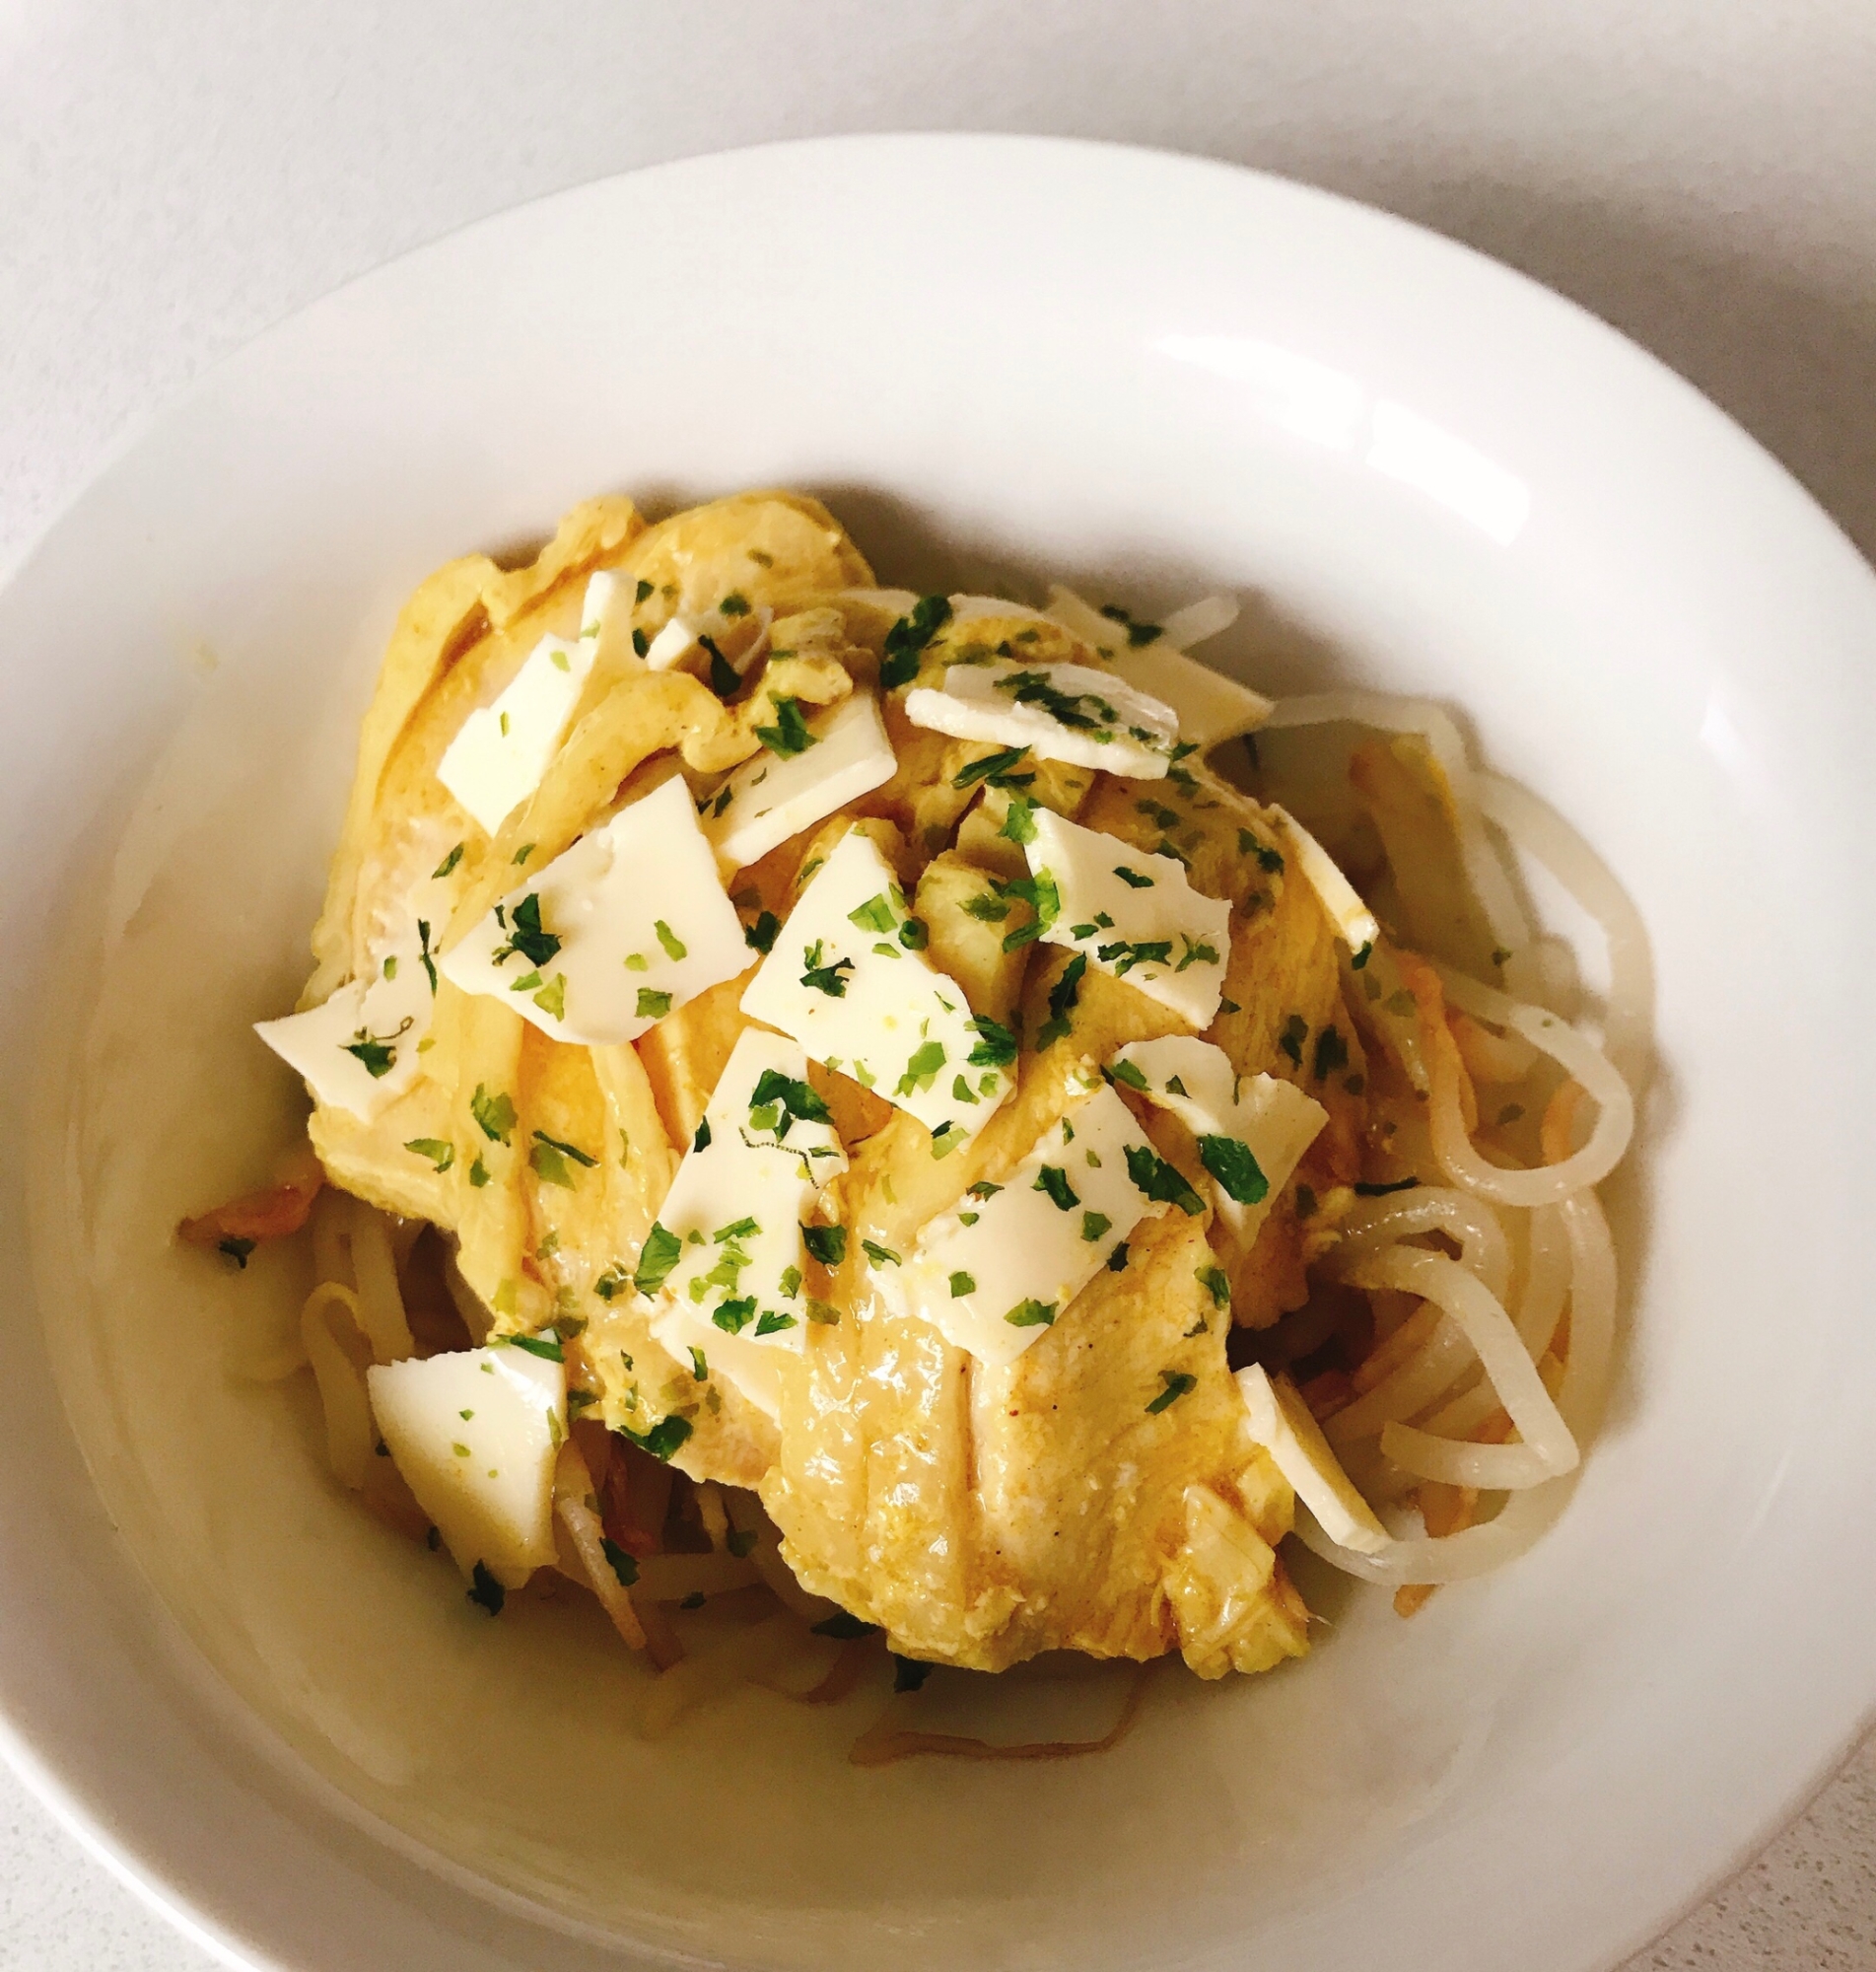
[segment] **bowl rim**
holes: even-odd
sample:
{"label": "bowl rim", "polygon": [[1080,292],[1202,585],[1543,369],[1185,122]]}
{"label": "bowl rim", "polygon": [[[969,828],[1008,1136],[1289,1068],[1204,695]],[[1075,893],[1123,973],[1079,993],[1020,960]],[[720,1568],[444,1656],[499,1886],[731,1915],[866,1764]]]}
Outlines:
{"label": "bowl rim", "polygon": [[[185,384],[162,395],[127,419],[0,571],[0,595],[19,584],[87,500],[160,429],[225,386],[234,371],[258,358],[311,315],[373,284],[384,273],[525,216],[606,193],[613,187],[677,180],[735,162],[753,168],[770,159],[920,152],[937,159],[962,152],[1119,158],[1158,169],[1260,184],[1268,195],[1308,208],[1355,216],[1430,255],[1467,264],[1545,306],[1678,398],[1680,405],[1748,453],[1862,571],[1876,619],[1876,577],[1841,525],[1791,471],[1726,412],[1658,357],[1584,306],[1464,242],[1350,196],[1268,171],[1207,156],[1111,139],[1050,136],[1023,132],[908,130],[803,137],[693,154],[571,184],[477,217],[381,259],[313,299],[297,306],[218,355]],[[57,1749],[0,1706],[0,1756],[55,1820],[141,1901],[223,1964],[270,1972],[293,1961],[268,1955],[147,1863],[117,1823],[109,1797],[61,1771]],[[1859,1712],[1842,1720],[1797,1783],[1757,1818],[1756,1833],[1729,1846],[1693,1889],[1630,1948],[1642,1949],[1733,1877],[1818,1796],[1876,1724],[1876,1673]]]}

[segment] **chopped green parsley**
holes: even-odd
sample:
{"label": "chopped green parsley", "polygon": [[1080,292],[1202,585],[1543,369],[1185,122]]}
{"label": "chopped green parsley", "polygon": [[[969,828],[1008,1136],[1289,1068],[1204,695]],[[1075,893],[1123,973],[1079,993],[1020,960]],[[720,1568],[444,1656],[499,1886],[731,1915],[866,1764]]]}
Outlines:
{"label": "chopped green parsley", "polygon": [[809,731],[797,699],[783,696],[775,700],[776,725],[754,728],[755,736],[770,751],[783,758],[798,756],[819,740]]}
{"label": "chopped green parsley", "polygon": [[1239,1204],[1254,1205],[1263,1202],[1269,1191],[1268,1179],[1247,1144],[1235,1138],[1219,1135],[1203,1135],[1197,1140],[1201,1162],[1230,1198]]}
{"label": "chopped green parsley", "polygon": [[1199,1216],[1205,1209],[1204,1202],[1180,1171],[1144,1144],[1126,1146],[1125,1157],[1130,1179],[1148,1200],[1176,1205],[1190,1216]]}
{"label": "chopped green parsley", "polygon": [[919,671],[921,654],[952,615],[948,598],[936,595],[921,598],[908,615],[897,620],[886,633],[880,674],[881,687],[889,691],[911,683]]}
{"label": "chopped green parsley", "polygon": [[1196,1387],[1197,1378],[1188,1373],[1163,1370],[1159,1373],[1164,1388],[1145,1406],[1147,1414],[1156,1415],[1163,1412],[1179,1399]]}

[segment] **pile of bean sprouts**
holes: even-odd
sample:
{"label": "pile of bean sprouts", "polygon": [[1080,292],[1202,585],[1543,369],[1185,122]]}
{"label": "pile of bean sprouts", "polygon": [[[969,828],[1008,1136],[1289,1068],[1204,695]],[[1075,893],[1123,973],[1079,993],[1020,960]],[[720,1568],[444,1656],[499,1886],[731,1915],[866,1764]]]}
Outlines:
{"label": "pile of bean sprouts", "polygon": [[[1299,1501],[1296,1533],[1314,1553],[1347,1573],[1379,1585],[1429,1586],[1479,1576],[1522,1554],[1559,1516],[1607,1401],[1617,1309],[1617,1271],[1610,1232],[1596,1189],[1626,1154],[1648,1062],[1653,984],[1647,941],[1633,905],[1593,849],[1542,801],[1504,778],[1474,771],[1450,718],[1426,701],[1340,691],[1279,701],[1265,732],[1342,724],[1418,737],[1445,782],[1463,874],[1493,937],[1502,987],[1383,944],[1362,970],[1344,975],[1350,1006],[1393,1052],[1413,1085],[1424,1129],[1416,1142],[1432,1164],[1413,1187],[1357,1201],[1315,1272],[1370,1294],[1377,1308],[1414,1306],[1357,1370],[1351,1400],[1316,1404],[1327,1440],[1377,1512],[1399,1529],[1423,1484],[1468,1489],[1466,1524],[1442,1533],[1402,1531],[1372,1554],[1339,1545]],[[1494,832],[1547,869],[1603,932],[1610,970],[1600,1043],[1564,1016],[1550,943],[1536,936]],[[1476,1079],[1499,1095],[1539,1092],[1542,1162],[1520,1167],[1467,1122]],[[1405,989],[1415,1005],[1411,1017],[1380,1011]],[[1469,1048],[1463,1061],[1453,1016],[1464,1017]]]}

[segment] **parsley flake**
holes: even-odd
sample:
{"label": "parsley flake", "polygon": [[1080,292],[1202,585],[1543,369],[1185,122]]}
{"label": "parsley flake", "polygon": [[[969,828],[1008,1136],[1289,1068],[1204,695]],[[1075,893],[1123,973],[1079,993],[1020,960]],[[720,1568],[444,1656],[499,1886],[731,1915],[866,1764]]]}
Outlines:
{"label": "parsley flake", "polygon": [[838,1267],[844,1259],[848,1240],[847,1229],[841,1225],[817,1226],[801,1227],[802,1239],[810,1256],[822,1265],[830,1269]]}
{"label": "parsley flake", "polygon": [[962,792],[982,781],[990,786],[1007,789],[1031,785],[1035,777],[1033,772],[1015,776],[1009,771],[1018,765],[1029,752],[1027,745],[1015,745],[969,762],[952,778],[952,788]]}
{"label": "parsley flake", "polygon": [[800,984],[834,998],[845,998],[848,984],[844,974],[854,969],[854,962],[850,957],[823,964],[824,942],[818,940],[803,951],[804,969],[800,977]]}
{"label": "parsley flake", "polygon": [[1019,1328],[1052,1325],[1057,1312],[1056,1303],[1046,1303],[1032,1298],[1024,1300],[1005,1315],[1006,1323]]}
{"label": "parsley flake", "polygon": [[1196,1387],[1197,1378],[1188,1373],[1163,1370],[1159,1373],[1164,1388],[1145,1406],[1147,1414],[1156,1415],[1163,1412],[1179,1399]]}
{"label": "parsley flake", "polygon": [[[933,1040],[924,1043],[910,1055],[905,1073],[901,1076],[896,1087],[896,1092],[902,1096],[920,1090],[929,1090],[948,1057],[942,1043]],[[974,1063],[979,1057],[974,1049],[970,1058]]]}
{"label": "parsley flake", "polygon": [[1241,1140],[1222,1135],[1201,1135],[1198,1140],[1200,1160],[1203,1165],[1232,1200],[1240,1204],[1255,1205],[1263,1202],[1269,1193],[1269,1182],[1249,1146]]}
{"label": "parsley flake", "polygon": [[967,1065],[988,1068],[1004,1068],[1012,1065],[1017,1058],[1019,1046],[1016,1034],[1007,1027],[988,1017],[976,1017],[967,1021],[967,1027],[980,1037],[967,1055]]}
{"label": "parsley flake", "polygon": [[1067,1212],[1079,1203],[1078,1197],[1074,1191],[1065,1168],[1045,1164],[1040,1167],[1032,1188],[1049,1196],[1058,1209]]}
{"label": "parsley flake", "polygon": [[1048,995],[1049,1018],[1038,1031],[1035,1044],[1038,1053],[1044,1050],[1069,1033],[1072,1023],[1070,1018],[1078,1003],[1080,985],[1086,971],[1087,959],[1084,953],[1077,952],[1071,958]]}
{"label": "parsley flake", "polygon": [[754,1295],[722,1301],[713,1311],[711,1317],[713,1324],[726,1333],[738,1334],[755,1318],[756,1303]]}
{"label": "parsley flake", "polygon": [[508,915],[509,943],[492,953],[493,962],[499,965],[518,951],[536,968],[546,965],[560,951],[562,940],[542,927],[540,899],[537,893],[529,892]]}
{"label": "parsley flake", "polygon": [[775,726],[754,728],[755,736],[770,751],[783,758],[794,757],[819,741],[808,730],[798,700],[791,697],[775,699]]}
{"label": "parsley flake", "polygon": [[633,1278],[633,1285],[642,1294],[655,1294],[672,1270],[681,1255],[683,1241],[673,1232],[656,1221],[645,1241]]}
{"label": "parsley flake", "polygon": [[688,1419],[673,1414],[663,1418],[642,1434],[622,1426],[620,1434],[631,1443],[661,1461],[668,1461],[673,1454],[691,1437],[693,1428]]}
{"label": "parsley flake", "polygon": [[487,1139],[507,1145],[519,1119],[515,1104],[506,1092],[491,1093],[479,1082],[470,1101],[471,1115]]}
{"label": "parsley flake", "polygon": [[739,674],[726,657],[712,637],[700,634],[698,642],[709,656],[708,681],[711,690],[721,698],[730,698],[738,689],[740,682]]}
{"label": "parsley flake", "polygon": [[832,1125],[831,1112],[824,1101],[806,1082],[786,1077],[774,1070],[764,1070],[750,1095],[751,1110],[773,1108],[777,1113],[773,1121],[755,1127],[772,1129],[779,1140],[785,1139],[796,1120]]}
{"label": "parsley flake", "polygon": [[951,617],[951,604],[943,595],[922,597],[908,615],[897,620],[886,633],[880,674],[881,687],[890,691],[912,682],[918,673],[921,654]]}
{"label": "parsley flake", "polygon": [[601,1534],[601,1544],[603,1556],[621,1586],[627,1588],[635,1585],[640,1577],[636,1558],[609,1537]]}
{"label": "parsley flake", "polygon": [[1205,1209],[1203,1200],[1177,1168],[1145,1145],[1128,1145],[1124,1152],[1130,1179],[1148,1200],[1176,1205],[1190,1216],[1199,1216]]}
{"label": "parsley flake", "polygon": [[811,1626],[811,1633],[838,1641],[855,1641],[877,1633],[878,1626],[864,1621],[844,1610],[836,1610],[831,1616]]}

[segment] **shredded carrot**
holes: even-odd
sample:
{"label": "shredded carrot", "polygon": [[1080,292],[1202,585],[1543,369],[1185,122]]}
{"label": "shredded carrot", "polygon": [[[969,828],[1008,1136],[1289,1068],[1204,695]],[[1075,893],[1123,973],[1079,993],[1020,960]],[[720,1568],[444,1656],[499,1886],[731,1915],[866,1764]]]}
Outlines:
{"label": "shredded carrot", "polygon": [[850,1764],[866,1767],[878,1766],[922,1753],[979,1760],[1038,1760],[1073,1758],[1109,1750],[1132,1728],[1141,1708],[1150,1664],[1142,1663],[1120,1718],[1108,1733],[1096,1740],[1063,1743],[1050,1741],[999,1747],[974,1737],[898,1728],[891,1724],[897,1708],[890,1705],[878,1722],[856,1741],[849,1754]]}
{"label": "shredded carrot", "polygon": [[1572,1080],[1565,1080],[1556,1091],[1547,1106],[1540,1130],[1541,1153],[1546,1163],[1562,1163],[1571,1157],[1577,1111],[1584,1092],[1580,1085]]}
{"label": "shredded carrot", "polygon": [[810,1690],[800,1695],[799,1702],[815,1705],[834,1704],[847,1697],[855,1688],[877,1652],[876,1639],[857,1639],[844,1644],[827,1675]]}
{"label": "shredded carrot", "polygon": [[1350,1376],[1341,1370],[1325,1370],[1302,1386],[1299,1392],[1315,1418],[1321,1422],[1352,1401],[1355,1392]]}
{"label": "shredded carrot", "polygon": [[1368,1355],[1353,1373],[1352,1382],[1355,1392],[1363,1393],[1375,1386],[1403,1363],[1429,1338],[1441,1318],[1442,1310],[1433,1303],[1424,1301],[1411,1316]]}
{"label": "shredded carrot", "polygon": [[[1461,1531],[1475,1523],[1480,1495],[1478,1489],[1424,1480],[1417,1489],[1416,1496],[1428,1537],[1442,1538]],[[1514,1429],[1508,1413],[1501,1407],[1489,1414],[1467,1435],[1469,1442],[1485,1444],[1505,1443]],[[1397,1614],[1405,1619],[1417,1613],[1436,1591],[1438,1585],[1405,1585],[1396,1591],[1393,1605]]]}
{"label": "shredded carrot", "polygon": [[283,1163],[281,1177],[272,1185],[242,1195],[198,1217],[185,1219],[177,1226],[177,1236],[187,1244],[230,1251],[244,1264],[246,1252],[256,1244],[290,1235],[303,1230],[325,1176],[310,1144],[302,1143]]}
{"label": "shredded carrot", "polygon": [[1446,1008],[1441,981],[1431,965],[1415,953],[1401,950],[1394,954],[1404,982],[1415,1001],[1422,1040],[1430,1058],[1439,1059],[1454,1075],[1464,1127],[1468,1137],[1476,1133],[1479,1125],[1479,1110],[1473,1079],[1451,1025],[1454,1017]]}

